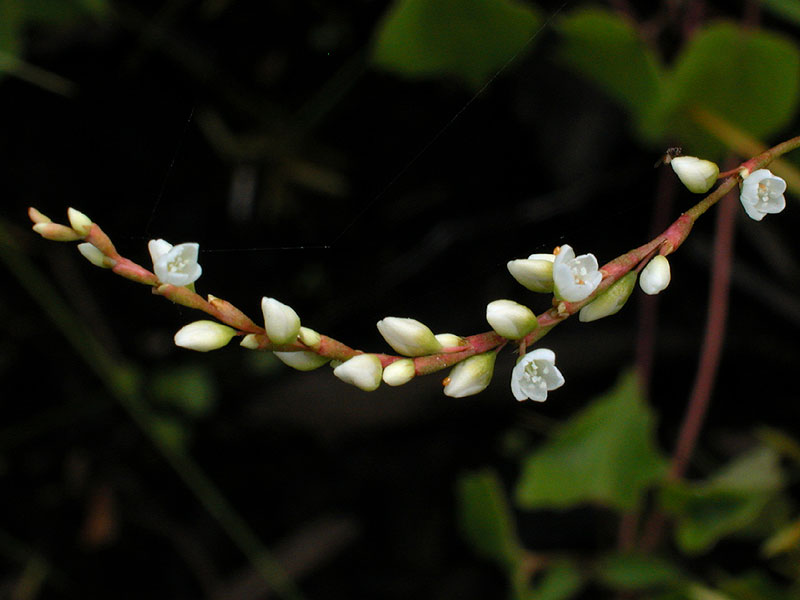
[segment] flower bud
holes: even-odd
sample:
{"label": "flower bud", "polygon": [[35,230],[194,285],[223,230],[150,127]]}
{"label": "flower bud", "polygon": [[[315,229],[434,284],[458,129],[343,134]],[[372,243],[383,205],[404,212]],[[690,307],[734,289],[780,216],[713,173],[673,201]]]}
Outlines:
{"label": "flower bud", "polygon": [[311,371],[327,363],[331,359],[309,351],[286,352],[278,351],[272,353],[285,364],[295,369],[302,371]]}
{"label": "flower bud", "polygon": [[379,387],[382,375],[382,367],[379,358],[373,354],[361,354],[353,357],[336,367],[333,372],[336,377],[365,391],[373,391]]}
{"label": "flower bud", "polygon": [[246,334],[240,342],[240,346],[251,350],[255,350],[259,349],[260,345],[256,334]]}
{"label": "flower bud", "polygon": [[435,353],[440,351],[442,347],[428,327],[418,321],[409,318],[387,317],[377,322],[377,328],[388,344],[400,354],[407,356],[421,356]]}
{"label": "flower bud", "polygon": [[409,358],[406,358],[395,361],[384,368],[382,377],[384,382],[391,386],[397,386],[402,385],[410,381],[416,375],[414,360]]}
{"label": "flower bud", "polygon": [[683,184],[693,193],[705,193],[713,186],[717,179],[719,174],[719,169],[718,165],[710,161],[691,156],[679,156],[671,159],[670,163],[674,171]]}
{"label": "flower bud", "polygon": [[635,286],[637,275],[635,272],[629,272],[612,285],[606,291],[580,310],[578,319],[582,322],[590,322],[608,316],[615,314],[621,310],[631,294]]}
{"label": "flower bud", "polygon": [[296,312],[290,307],[273,298],[262,297],[262,311],[264,318],[266,332],[272,343],[277,345],[281,345],[293,343],[297,338],[301,326],[300,319]]}
{"label": "flower bud", "polygon": [[640,287],[647,295],[654,295],[659,293],[667,287],[671,278],[670,266],[666,257],[662,255],[658,255],[649,262],[641,272],[639,282]]}
{"label": "flower bud", "polygon": [[435,339],[440,343],[443,348],[453,348],[457,347],[466,346],[467,342],[462,338],[454,334],[448,333],[441,334],[436,334]]}
{"label": "flower bud", "polygon": [[553,264],[556,256],[552,254],[531,254],[528,259],[518,259],[507,262],[507,268],[516,281],[531,291],[542,293],[551,293],[553,290]]}
{"label": "flower bud", "polygon": [[204,352],[218,349],[228,344],[237,331],[232,328],[213,321],[205,320],[201,320],[189,324],[181,328],[174,336],[174,341],[177,346],[197,351]]}
{"label": "flower bud", "polygon": [[53,221],[37,209],[33,207],[29,207],[28,211],[28,215],[31,220],[34,224],[49,223]]}
{"label": "flower bud", "polygon": [[90,231],[93,224],[90,218],[82,212],[70,207],[68,210],[68,216],[70,224],[73,230],[83,237],[89,234]]}
{"label": "flower bud", "polygon": [[309,328],[304,327],[300,327],[298,337],[301,342],[305,345],[316,350],[320,347],[321,343],[321,337],[319,333]]}
{"label": "flower bud", "polygon": [[83,237],[71,228],[60,224],[49,222],[41,222],[33,225],[32,229],[37,233],[46,239],[53,241],[68,242],[79,240]]}
{"label": "flower bud", "polygon": [[486,389],[491,381],[493,374],[494,366],[497,355],[493,350],[485,353],[472,356],[454,366],[449,375],[445,380],[444,394],[450,397],[459,398],[477,394]]}
{"label": "flower bud", "polygon": [[509,339],[519,339],[525,337],[538,326],[537,318],[531,310],[525,306],[510,300],[497,300],[487,304],[486,318],[491,327],[500,335]]}
{"label": "flower bud", "polygon": [[94,265],[103,268],[112,268],[116,262],[106,256],[92,244],[88,242],[79,243],[77,247],[80,253],[90,262]]}

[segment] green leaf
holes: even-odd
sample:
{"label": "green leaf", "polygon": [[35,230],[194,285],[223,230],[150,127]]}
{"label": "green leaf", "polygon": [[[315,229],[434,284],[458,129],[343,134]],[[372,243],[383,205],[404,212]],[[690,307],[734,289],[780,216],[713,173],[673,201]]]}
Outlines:
{"label": "green leaf", "polygon": [[662,489],[661,500],[664,510],[677,518],[676,541],[683,551],[690,553],[699,553],[707,550],[721,538],[743,529],[759,518],[764,508],[782,486],[782,478],[777,454],[765,447],[758,447],[735,460],[707,482],[692,484],[681,482],[671,482]]}
{"label": "green leaf", "polygon": [[616,386],[609,392],[596,400],[565,424],[551,440],[524,460],[515,495],[519,505],[525,508],[564,508],[592,502],[622,510],[632,510],[638,505],[644,491],[662,476],[666,465],[655,445],[653,414],[643,400],[634,375],[629,373],[622,376]]}
{"label": "green leaf", "polygon": [[538,583],[527,590],[523,597],[527,600],[566,600],[573,597],[583,587],[585,579],[580,570],[570,561],[562,560],[551,564]]}
{"label": "green leaf", "polygon": [[372,56],[373,63],[379,67],[409,77],[426,77],[453,76],[464,81],[473,88],[480,88],[529,42],[541,23],[541,19],[531,6],[510,0],[397,0],[378,28]]}
{"label": "green leaf", "polygon": [[198,366],[185,366],[187,367],[175,368],[155,375],[151,383],[151,390],[155,399],[163,404],[170,405],[178,409],[188,416],[196,418],[208,415],[213,409],[216,403],[216,393],[214,380],[205,368]]}
{"label": "green leaf", "polygon": [[487,469],[462,476],[459,480],[457,489],[459,522],[463,536],[479,555],[511,571],[515,570],[520,563],[522,551],[516,535],[515,522],[499,477],[495,471]]}
{"label": "green leaf", "polygon": [[673,114],[671,135],[696,154],[709,158],[721,158],[725,147],[691,119],[689,112],[694,105],[705,108],[756,138],[764,139],[787,125],[795,113],[800,89],[800,52],[793,42],[776,34],[760,30],[748,29],[732,23],[723,22],[711,26],[698,33],[677,59],[674,67],[670,103]]}
{"label": "green leaf", "polygon": [[662,92],[661,67],[655,54],[643,41],[630,22],[617,13],[597,8],[586,8],[577,10],[560,21],[557,28],[562,37],[558,56],[571,67],[595,83],[608,94],[627,108],[637,118],[649,112],[658,101]]}
{"label": "green leaf", "polygon": [[595,567],[598,579],[610,587],[622,590],[643,590],[656,587],[672,586],[682,581],[683,577],[679,569],[669,561],[655,556],[626,554],[615,554],[606,556],[600,559]]}
{"label": "green leaf", "polygon": [[797,595],[793,594],[777,585],[766,573],[759,571],[750,571],[740,575],[723,580],[718,587],[733,599],[738,600],[785,600],[796,599]]}

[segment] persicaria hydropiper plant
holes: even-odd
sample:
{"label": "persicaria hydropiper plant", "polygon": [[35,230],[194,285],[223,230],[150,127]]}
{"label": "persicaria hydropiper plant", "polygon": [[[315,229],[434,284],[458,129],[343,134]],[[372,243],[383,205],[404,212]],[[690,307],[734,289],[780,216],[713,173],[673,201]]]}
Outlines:
{"label": "persicaria hydropiper plant", "polygon": [[194,291],[194,282],[201,276],[197,243],[171,244],[161,239],[148,242],[153,267],[152,271],[120,255],[105,232],[82,213],[72,208],[68,210],[69,225],[56,224],[33,207],[28,210],[35,231],[51,241],[79,241],[78,250],[93,264],[152,288],[153,292],[179,304],[205,312],[216,320],[199,320],[182,327],[173,338],[178,346],[203,352],[222,348],[238,335],[242,347],[253,350],[270,351],[289,366],[302,371],[316,369],[330,362],[334,376],[367,392],[377,389],[382,382],[397,387],[418,376],[451,369],[443,381],[446,396],[463,397],[483,392],[492,379],[497,353],[509,344],[521,355],[511,377],[511,390],[517,400],[545,401],[549,392],[561,387],[566,380],[555,364],[555,352],[546,348],[527,349],[576,312],[581,321],[591,321],[618,313],[633,292],[637,278],[644,293],[657,294],[668,286],[671,275],[667,256],[679,248],[689,234],[695,221],[738,184],[741,203],[747,215],[756,220],[784,210],[786,182],[765,169],[775,158],[800,146],[800,135],[773,147],[721,176],[716,163],[690,156],[667,157],[678,178],[694,193],[707,193],[720,178],[720,185],[653,240],[614,259],[601,267],[593,253],[578,255],[569,244],[554,249],[553,254],[538,254],[508,262],[509,273],[523,286],[536,293],[553,294],[552,308],[538,315],[522,304],[506,299],[495,300],[486,306],[486,318],[493,331],[475,335],[435,334],[427,326],[412,318],[386,317],[376,324],[381,335],[396,354],[366,353],[303,326],[296,311],[273,297],[262,297],[263,327],[230,303],[209,294],[206,300]]}

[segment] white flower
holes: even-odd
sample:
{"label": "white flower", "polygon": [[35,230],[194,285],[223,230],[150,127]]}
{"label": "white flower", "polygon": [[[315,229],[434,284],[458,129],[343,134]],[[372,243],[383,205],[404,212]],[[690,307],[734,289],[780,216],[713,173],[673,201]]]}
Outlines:
{"label": "white flower", "polygon": [[486,319],[495,332],[508,339],[519,339],[525,337],[538,326],[537,318],[528,307],[510,300],[497,300],[489,303],[486,309]]}
{"label": "white flower", "polygon": [[539,348],[528,353],[518,361],[512,372],[511,386],[512,392],[518,401],[522,401],[526,399],[542,402],[546,400],[548,392],[558,388],[564,384],[564,378],[560,372],[555,366],[555,353],[547,348]]}
{"label": "white flower", "polygon": [[300,331],[301,324],[300,319],[296,312],[290,307],[273,298],[263,297],[261,305],[265,324],[265,329],[268,337],[273,344],[281,345],[293,343],[297,338]]}
{"label": "white flower", "polygon": [[568,302],[578,302],[584,300],[595,290],[602,280],[602,275],[599,271],[596,257],[592,254],[586,254],[576,257],[573,249],[568,245],[563,245],[555,258],[553,268],[553,275],[555,292],[557,297]]}
{"label": "white flower", "polygon": [[336,367],[333,372],[336,377],[365,391],[373,391],[379,387],[382,375],[382,368],[380,360],[375,354],[361,354],[353,357]]}
{"label": "white flower", "polygon": [[549,293],[553,291],[553,264],[556,256],[552,254],[532,254],[526,259],[518,259],[507,262],[507,267],[510,273],[515,279],[519,283],[531,291],[542,293]]}
{"label": "white flower", "polygon": [[201,320],[189,324],[181,328],[174,336],[174,341],[177,346],[201,352],[206,352],[221,348],[228,344],[237,331],[232,328],[210,320]]}
{"label": "white flower", "polygon": [[459,398],[476,394],[482,392],[490,384],[493,373],[496,356],[494,350],[484,353],[471,356],[454,366],[449,375],[445,380],[444,394],[450,397]]}
{"label": "white flower", "polygon": [[400,354],[407,356],[421,356],[435,353],[441,350],[442,346],[429,328],[419,321],[409,318],[387,317],[377,322],[378,330],[390,346]]}
{"label": "white flower", "polygon": [[327,363],[331,359],[309,351],[286,352],[278,351],[272,353],[285,364],[295,369],[302,371],[308,371],[313,370]]}
{"label": "white flower", "polygon": [[150,240],[148,247],[154,266],[154,272],[161,283],[179,286],[186,286],[196,281],[202,275],[202,268],[198,263],[199,243],[184,243],[173,246],[161,238],[157,240]]}
{"label": "white flower", "polygon": [[579,313],[579,320],[582,322],[589,322],[615,314],[620,311],[630,296],[635,286],[637,276],[635,272],[630,272],[621,278],[590,303],[582,308]]}
{"label": "white flower", "polygon": [[648,295],[656,295],[665,289],[670,282],[671,278],[670,264],[664,255],[658,255],[649,262],[641,272],[639,283],[641,289]]}
{"label": "white flower", "polygon": [[395,361],[384,368],[382,377],[384,382],[391,386],[397,386],[402,385],[410,381],[416,374],[414,361],[410,358],[406,358]]}
{"label": "white flower", "polygon": [[741,202],[748,216],[757,221],[761,221],[766,214],[780,213],[786,206],[784,194],[787,186],[785,180],[773,175],[768,169],[760,169],[751,173],[743,180],[740,197]]}
{"label": "white flower", "polygon": [[671,159],[670,163],[674,171],[685,186],[693,193],[705,193],[713,186],[717,179],[719,174],[719,166],[712,162],[692,156],[679,156]]}

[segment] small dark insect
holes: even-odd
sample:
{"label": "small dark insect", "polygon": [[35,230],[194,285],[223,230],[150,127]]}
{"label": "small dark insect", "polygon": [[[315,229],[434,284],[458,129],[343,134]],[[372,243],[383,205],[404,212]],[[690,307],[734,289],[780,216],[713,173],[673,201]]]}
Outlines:
{"label": "small dark insect", "polygon": [[658,159],[654,165],[654,168],[656,168],[663,164],[669,164],[672,159],[682,154],[682,147],[672,147],[667,149],[665,153]]}

